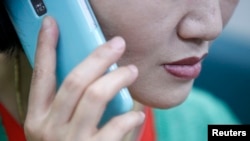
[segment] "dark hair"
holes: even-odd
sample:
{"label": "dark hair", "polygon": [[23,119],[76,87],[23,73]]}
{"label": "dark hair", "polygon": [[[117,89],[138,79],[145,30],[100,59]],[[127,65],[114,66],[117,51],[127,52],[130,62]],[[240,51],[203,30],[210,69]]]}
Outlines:
{"label": "dark hair", "polygon": [[6,10],[5,9],[4,5],[2,0],[0,2],[0,53],[4,52],[5,53],[12,54],[16,49],[21,48],[21,45],[17,35],[11,22],[10,18],[9,18]]}

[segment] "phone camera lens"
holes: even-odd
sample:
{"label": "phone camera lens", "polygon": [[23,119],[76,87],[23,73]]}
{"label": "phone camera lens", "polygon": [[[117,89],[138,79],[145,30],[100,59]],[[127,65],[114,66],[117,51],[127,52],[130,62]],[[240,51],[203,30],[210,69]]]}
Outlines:
{"label": "phone camera lens", "polygon": [[35,11],[36,12],[38,16],[40,16],[44,15],[47,11],[46,7],[43,1],[44,0],[31,0],[31,2]]}

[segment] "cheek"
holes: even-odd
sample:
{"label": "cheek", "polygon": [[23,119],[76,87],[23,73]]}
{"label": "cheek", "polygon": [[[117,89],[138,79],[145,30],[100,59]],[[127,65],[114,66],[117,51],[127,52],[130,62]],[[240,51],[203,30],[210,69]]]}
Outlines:
{"label": "cheek", "polygon": [[106,38],[109,39],[113,37],[114,36],[120,36],[124,38],[126,42],[126,49],[122,57],[117,64],[122,65],[127,65],[132,63],[136,65],[145,65],[146,62],[149,66],[149,64],[154,62],[160,57],[158,56],[154,56],[157,55],[162,45],[160,45],[161,40],[160,38],[156,40],[155,39],[156,35],[153,34],[158,33],[160,32],[150,30],[149,26],[139,26],[136,24],[126,24],[125,26],[124,22],[121,26],[122,28],[116,26],[112,26],[112,28],[105,26],[107,28],[103,28]]}
{"label": "cheek", "polygon": [[129,89],[133,98],[142,104],[157,108],[170,108],[180,104],[181,103],[186,99],[192,87],[193,83],[193,81],[187,81],[185,82],[176,80],[171,76],[167,76],[163,73],[156,70],[146,71],[141,71],[138,78],[135,83],[130,86],[129,85]]}
{"label": "cheek", "polygon": [[[181,103],[186,99],[193,84],[193,81],[180,80],[176,78],[171,75],[166,73],[162,66],[156,63],[157,61],[153,60],[158,56],[148,55],[144,55],[140,53],[129,52],[118,61],[118,65],[134,64],[138,67],[139,75],[136,81],[129,87],[132,97],[137,101],[141,103],[152,107],[159,108],[169,108],[177,105]],[[160,54],[158,53],[150,52],[153,54]]]}
{"label": "cheek", "polygon": [[[147,10],[141,9],[136,11],[125,9],[114,9],[117,2],[113,0],[112,6],[105,5],[104,0],[100,3],[96,0],[97,12],[97,17],[106,38],[108,39],[118,35],[125,38],[127,47],[125,52],[121,59],[117,62],[119,66],[123,65],[134,64],[138,67],[139,71],[138,79],[129,87],[129,89],[134,99],[146,105],[161,108],[168,108],[180,104],[184,100],[185,100],[192,86],[193,81],[186,81],[178,80],[167,74],[160,65],[162,56],[168,56],[169,54],[165,52],[170,52],[169,43],[173,36],[172,35],[174,27],[179,19],[175,17],[172,18],[162,12],[155,10],[148,12]],[[174,52],[178,51],[180,49],[175,49]],[[115,13],[112,11],[118,11]],[[166,12],[167,14],[172,12]]]}

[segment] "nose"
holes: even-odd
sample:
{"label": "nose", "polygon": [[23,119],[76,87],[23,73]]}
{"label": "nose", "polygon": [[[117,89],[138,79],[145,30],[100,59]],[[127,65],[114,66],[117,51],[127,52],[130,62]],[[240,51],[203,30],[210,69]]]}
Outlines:
{"label": "nose", "polygon": [[186,3],[187,7],[186,12],[183,17],[178,24],[177,31],[180,38],[187,40],[193,39],[198,40],[205,40],[207,41],[215,39],[221,32],[223,27],[222,17],[221,13],[220,4],[219,0],[187,0]]}

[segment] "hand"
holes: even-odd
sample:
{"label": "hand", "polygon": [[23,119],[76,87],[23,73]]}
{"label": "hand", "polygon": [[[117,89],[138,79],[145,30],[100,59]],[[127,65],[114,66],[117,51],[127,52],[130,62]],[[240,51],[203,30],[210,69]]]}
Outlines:
{"label": "hand", "polygon": [[27,117],[25,121],[25,132],[26,136],[29,141],[98,141],[106,140],[109,141],[118,141],[122,139],[126,133],[142,123],[144,119],[144,113],[132,111],[114,118],[107,123],[103,128],[99,129],[97,127],[106,105],[120,89],[133,83],[138,75],[138,69],[133,65],[120,67],[116,70],[104,75],[103,75],[107,68],[118,60],[121,56],[125,49],[125,41],[120,37],[116,37],[99,47],[87,58],[72,70],[58,90],[56,90],[56,78],[55,74],[56,58],[56,47],[58,35],[58,31],[56,23],[51,17],[45,17],[42,27],[39,34],[35,63],[31,85]]}

